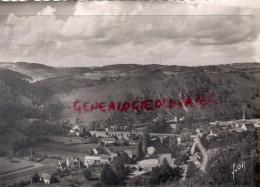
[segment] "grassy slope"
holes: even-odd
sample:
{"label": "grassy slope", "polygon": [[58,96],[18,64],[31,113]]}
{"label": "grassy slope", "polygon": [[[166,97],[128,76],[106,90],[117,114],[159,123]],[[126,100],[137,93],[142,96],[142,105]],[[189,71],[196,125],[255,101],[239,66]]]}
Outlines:
{"label": "grassy slope", "polygon": [[[89,101],[93,102],[98,101],[107,103],[112,100],[117,101],[128,101],[148,99],[176,98],[181,94],[195,97],[196,94],[204,94],[213,93],[219,103],[218,105],[209,105],[205,107],[195,107],[186,111],[182,109],[176,108],[171,110],[167,109],[153,111],[155,115],[163,115],[169,118],[176,116],[191,116],[204,119],[207,118],[218,119],[225,118],[237,118],[241,117],[243,101],[247,104],[246,111],[248,117],[252,117],[253,108],[257,104],[251,101],[254,90],[252,90],[252,74],[251,70],[252,66],[257,66],[258,69],[256,75],[259,75],[259,65],[226,65],[219,66],[191,68],[170,66],[171,67],[153,65],[147,66],[140,66],[132,68],[128,73],[127,79],[123,78],[111,79],[96,82],[93,85],[88,83],[87,77],[72,77],[75,79],[67,78],[68,82],[63,82],[65,92],[54,95],[63,105],[63,117],[71,119],[80,118],[87,124],[92,121],[98,121],[109,118],[114,115],[112,113],[96,111],[89,113],[84,112],[80,117],[73,109],[73,102],[78,99],[82,101]],[[120,117],[131,116],[131,112],[123,112]],[[59,78],[54,78],[51,85],[55,84],[55,80],[59,79],[57,86],[62,83]],[[109,66],[97,70],[102,71],[112,68]],[[124,68],[120,68],[116,67],[115,69],[126,72]],[[75,88],[72,90],[67,88],[67,84]]]}

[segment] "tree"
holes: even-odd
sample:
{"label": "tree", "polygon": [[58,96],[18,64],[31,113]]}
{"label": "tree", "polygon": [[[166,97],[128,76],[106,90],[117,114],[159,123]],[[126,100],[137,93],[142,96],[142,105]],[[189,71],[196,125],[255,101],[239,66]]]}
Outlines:
{"label": "tree", "polygon": [[126,152],[122,152],[115,157],[114,158],[113,162],[115,166],[117,163],[120,164],[118,163],[123,164],[121,163],[126,164],[132,164],[133,161],[132,158],[130,158],[128,154]]}
{"label": "tree", "polygon": [[50,179],[50,183],[54,183],[57,182],[57,178],[56,178],[52,175]]}
{"label": "tree", "polygon": [[142,146],[142,150],[145,156],[146,152],[147,154],[147,149],[149,142],[149,134],[147,130],[146,130],[144,131],[143,131]]}
{"label": "tree", "polygon": [[207,139],[207,135],[205,134],[203,134],[200,140],[203,146],[208,149],[209,143]]}
{"label": "tree", "polygon": [[90,180],[92,175],[92,174],[91,170],[88,169],[84,171],[84,175],[85,179]]}
{"label": "tree", "polygon": [[172,168],[170,171],[170,180],[175,181],[179,181],[182,177],[184,171],[183,170],[181,167],[174,167],[176,168]]}
{"label": "tree", "polygon": [[163,163],[160,167],[156,167],[152,168],[151,174],[149,180],[149,184],[154,185],[158,185],[162,183],[166,183],[168,181],[178,181],[182,178],[183,170],[183,169],[179,167],[171,168],[168,163],[167,159],[165,159],[164,158]]}
{"label": "tree", "polygon": [[141,159],[144,155],[142,148],[142,143],[140,140],[138,143],[137,151],[137,155],[138,159]]}
{"label": "tree", "polygon": [[199,170],[193,162],[191,162],[188,166],[188,171],[187,169],[186,177],[187,179],[191,179],[194,174],[195,176],[196,172],[197,174]]}
{"label": "tree", "polygon": [[39,175],[37,174],[39,173],[35,173],[32,177],[32,183],[38,183],[40,179]]}
{"label": "tree", "polygon": [[125,167],[125,163],[127,163],[131,162],[129,156],[128,157],[127,153],[124,152],[120,154],[114,158],[113,163],[115,172],[118,178],[118,180],[120,183],[124,182],[124,181],[129,173],[130,172],[128,167]]}
{"label": "tree", "polygon": [[165,157],[163,160],[163,163],[161,167],[163,170],[164,171],[168,169],[170,167],[167,159]]}
{"label": "tree", "polygon": [[175,163],[175,164],[180,165],[181,165],[186,162],[189,158],[187,155],[181,155],[181,156],[176,158]]}
{"label": "tree", "polygon": [[103,169],[101,175],[101,181],[107,185],[113,185],[117,183],[118,181],[118,179],[113,169],[112,170],[108,164],[106,164]]}
{"label": "tree", "polygon": [[26,186],[24,181],[20,181],[18,185],[19,187],[23,187]]}
{"label": "tree", "polygon": [[153,169],[152,167],[151,176],[149,180],[149,183],[153,185],[158,185],[160,182],[161,173],[160,172],[160,168],[158,167],[154,167]]}
{"label": "tree", "polygon": [[163,163],[160,168],[161,177],[160,179],[162,183],[166,183],[169,179],[170,177],[171,172],[170,174],[172,168],[170,167],[168,162],[166,158],[164,158],[163,161]]}
{"label": "tree", "polygon": [[177,149],[178,144],[177,139],[176,137],[170,137],[169,140],[169,148],[173,157],[176,157]]}

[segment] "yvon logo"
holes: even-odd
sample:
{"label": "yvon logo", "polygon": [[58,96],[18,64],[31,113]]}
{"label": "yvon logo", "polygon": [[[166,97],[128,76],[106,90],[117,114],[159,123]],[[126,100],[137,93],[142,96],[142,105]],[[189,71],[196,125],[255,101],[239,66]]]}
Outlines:
{"label": "yvon logo", "polygon": [[231,172],[233,176],[233,181],[235,178],[235,173],[241,170],[244,170],[245,172],[245,164],[246,164],[244,160],[242,163],[235,165],[237,164],[233,163],[233,171]]}

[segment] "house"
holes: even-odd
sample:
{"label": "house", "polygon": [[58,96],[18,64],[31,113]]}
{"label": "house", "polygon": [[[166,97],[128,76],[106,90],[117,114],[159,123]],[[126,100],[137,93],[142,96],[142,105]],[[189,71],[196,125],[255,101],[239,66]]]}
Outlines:
{"label": "house", "polygon": [[93,153],[97,155],[106,154],[107,154],[107,152],[105,148],[101,146],[97,146],[99,147],[93,148]]}
{"label": "house", "polygon": [[133,158],[133,154],[132,150],[126,150],[123,152],[127,153],[130,158]]}
{"label": "house", "polygon": [[177,124],[170,124],[170,126],[172,129],[176,129],[177,128]]}
{"label": "house", "polygon": [[42,172],[40,175],[40,179],[39,180],[45,184],[50,184],[51,182],[51,177],[53,176],[47,173]]}
{"label": "house", "polygon": [[129,145],[137,145],[139,143],[137,141],[133,140],[129,140],[128,143],[129,141]]}
{"label": "house", "polygon": [[126,131],[128,130],[128,126],[123,126],[123,130]]}
{"label": "house", "polygon": [[199,168],[201,167],[201,163],[197,160],[193,162],[195,163],[194,164]]}
{"label": "house", "polygon": [[98,154],[98,151],[95,147],[93,150],[94,154]]}
{"label": "house", "polygon": [[71,133],[69,134],[74,134],[78,136],[86,135],[88,133],[89,134],[86,130],[86,128],[80,125],[75,125],[69,132]]}
{"label": "house", "polygon": [[81,126],[77,125],[73,127],[70,131],[71,134],[75,134],[75,133],[80,131],[80,127]]}
{"label": "house", "polygon": [[110,162],[110,157],[107,155],[101,155],[100,158],[102,164],[109,164]]}
{"label": "house", "polygon": [[219,121],[214,121],[216,122],[209,122],[210,125],[214,126],[219,125]]}
{"label": "house", "polygon": [[184,121],[185,119],[185,117],[181,117],[180,116],[179,121]]}
{"label": "house", "polygon": [[196,134],[195,130],[193,129],[187,129],[185,130],[184,130],[180,133],[184,136],[188,136],[189,137]]}
{"label": "house", "polygon": [[165,154],[159,154],[158,157],[160,167],[162,164],[163,166],[163,160],[166,159],[169,164],[170,167],[173,167],[174,165],[175,158],[172,158],[171,154],[167,153]]}
{"label": "house", "polygon": [[199,159],[201,159],[201,157],[198,153],[197,151],[196,153],[190,156],[189,157],[189,161],[194,162],[198,160]]}
{"label": "house", "polygon": [[104,144],[104,145],[115,144],[116,142],[115,138],[111,137],[106,137],[102,138],[101,142],[105,143]]}
{"label": "house", "polygon": [[234,124],[235,128],[239,128],[239,124],[237,123]]}
{"label": "house", "polygon": [[249,131],[253,131],[254,129],[254,124],[252,123],[246,123],[248,124],[243,124],[241,127],[242,130]]}
{"label": "house", "polygon": [[234,128],[234,131],[239,132],[239,133],[245,131],[241,128]]}
{"label": "house", "polygon": [[105,131],[89,131],[91,135],[91,136],[98,137],[108,137],[107,132]]}
{"label": "house", "polygon": [[210,136],[217,136],[217,133],[212,132],[215,130],[211,129],[209,134],[207,135]]}
{"label": "house", "polygon": [[84,165],[87,167],[94,165],[100,165],[101,163],[101,161],[100,156],[85,156],[84,161]]}
{"label": "house", "polygon": [[142,160],[138,162],[138,167],[144,169],[144,171],[149,172],[151,171],[153,167],[157,167],[159,163],[159,160],[157,159],[144,159],[146,160]]}
{"label": "house", "polygon": [[120,139],[124,139],[129,140],[131,136],[131,133],[130,132],[122,131],[109,131],[107,132],[108,136],[113,137],[117,137],[120,141]]}
{"label": "house", "polygon": [[174,122],[178,122],[178,120],[176,116],[175,115],[174,119],[172,119],[165,122],[169,123]]}
{"label": "house", "polygon": [[204,136],[203,135],[203,130],[202,130],[199,128],[196,129],[196,134],[200,137]]}
{"label": "house", "polygon": [[180,143],[181,145],[182,139],[182,138],[178,136],[177,139],[178,146]]}
{"label": "house", "polygon": [[80,168],[80,162],[79,158],[75,158],[74,157],[73,162],[71,165],[72,168]]}
{"label": "house", "polygon": [[153,147],[148,147],[147,150],[147,156],[150,156],[155,154],[156,149]]}
{"label": "house", "polygon": [[84,165],[87,167],[94,165],[99,165],[108,164],[110,163],[110,159],[108,155],[95,155],[93,156],[85,156],[84,161]]}

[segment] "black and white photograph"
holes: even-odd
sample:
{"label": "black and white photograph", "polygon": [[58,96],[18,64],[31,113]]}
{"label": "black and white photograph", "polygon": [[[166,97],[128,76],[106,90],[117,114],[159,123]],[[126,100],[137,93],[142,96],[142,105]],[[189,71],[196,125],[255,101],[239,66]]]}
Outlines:
{"label": "black and white photograph", "polygon": [[242,186],[255,187],[260,186],[260,58],[260,4],[258,0],[238,1],[205,0],[183,1],[80,1],[44,2],[38,1],[12,2],[0,1],[0,186],[11,187],[36,186],[103,187],[110,186],[188,186]]}

